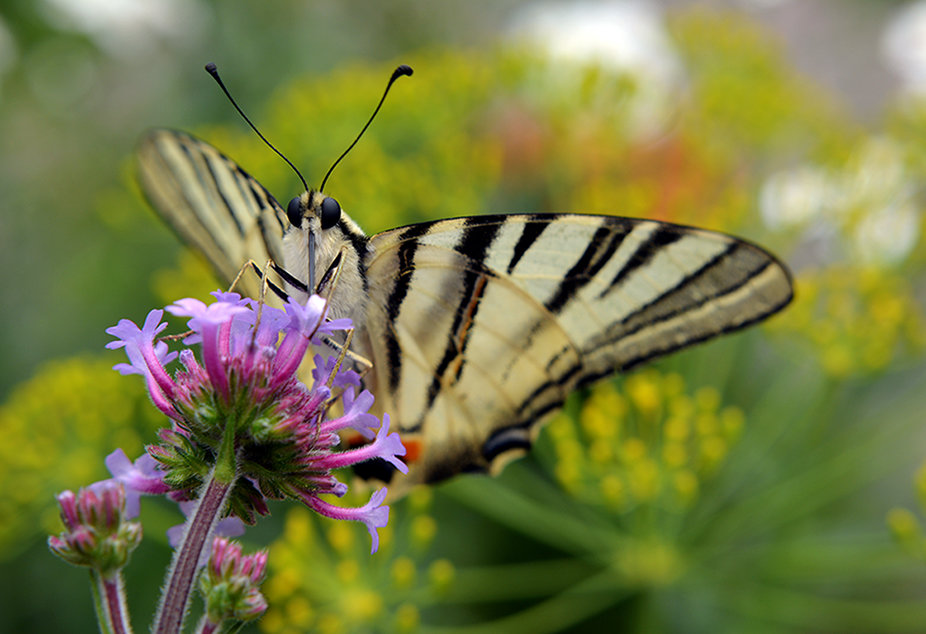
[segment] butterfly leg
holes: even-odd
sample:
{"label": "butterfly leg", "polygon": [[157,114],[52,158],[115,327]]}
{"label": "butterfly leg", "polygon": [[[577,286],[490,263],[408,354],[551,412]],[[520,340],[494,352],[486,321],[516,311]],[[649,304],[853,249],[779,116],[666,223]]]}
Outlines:
{"label": "butterfly leg", "polygon": [[338,342],[329,337],[323,337],[323,341],[330,347],[338,352],[341,357],[338,362],[339,367],[344,358],[348,358],[355,366],[362,380],[365,375],[372,369],[373,365],[372,361],[361,355],[349,349],[350,342],[353,335],[354,330],[350,328],[346,341],[343,343]]}
{"label": "butterfly leg", "polygon": [[320,293],[327,290],[326,299],[330,299],[337,285],[342,269],[344,259],[343,257],[346,247],[342,247],[338,254],[328,267],[320,280],[316,288],[316,293]]}

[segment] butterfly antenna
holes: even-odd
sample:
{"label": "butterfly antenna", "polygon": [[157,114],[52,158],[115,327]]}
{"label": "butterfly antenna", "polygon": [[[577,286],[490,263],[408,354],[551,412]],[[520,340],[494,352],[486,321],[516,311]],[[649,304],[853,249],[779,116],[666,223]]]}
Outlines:
{"label": "butterfly antenna", "polygon": [[292,162],[268,141],[246,115],[236,102],[224,84],[218,73],[216,65],[212,62],[205,64],[205,69],[213,78],[218,84],[234,107],[241,116],[267,146],[280,156],[294,171],[301,181],[306,191],[310,190],[305,179]]}
{"label": "butterfly antenna", "polygon": [[393,72],[388,82],[384,92],[377,106],[367,122],[355,139],[345,151],[339,156],[326,173],[319,189],[320,191],[324,191],[325,184],[336,166],[351,150],[355,146],[372,122],[382,106],[389,91],[394,82],[401,76],[411,76],[414,70],[409,66],[404,64],[397,67]]}

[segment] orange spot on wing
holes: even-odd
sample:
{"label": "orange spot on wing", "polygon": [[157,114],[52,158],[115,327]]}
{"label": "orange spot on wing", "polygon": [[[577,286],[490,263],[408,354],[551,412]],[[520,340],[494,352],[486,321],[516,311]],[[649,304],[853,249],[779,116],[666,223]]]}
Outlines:
{"label": "orange spot on wing", "polygon": [[354,431],[347,433],[342,432],[342,441],[347,448],[351,449],[359,447],[369,443],[371,441]]}
{"label": "orange spot on wing", "polygon": [[406,455],[402,457],[404,462],[411,464],[417,462],[421,455],[423,447],[422,446],[422,442],[416,438],[409,438],[403,437],[402,442],[406,449]]}

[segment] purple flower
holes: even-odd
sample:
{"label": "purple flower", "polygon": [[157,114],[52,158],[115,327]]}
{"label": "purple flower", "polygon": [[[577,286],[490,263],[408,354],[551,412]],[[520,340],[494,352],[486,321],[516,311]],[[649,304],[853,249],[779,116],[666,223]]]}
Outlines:
{"label": "purple flower", "polygon": [[[289,324],[273,365],[274,374],[284,376],[292,374],[302,361],[308,347],[318,332],[323,322],[327,306],[325,300],[317,296],[311,296],[304,306],[292,299],[286,304],[286,313],[289,318]],[[320,343],[316,338],[313,343]]]}
{"label": "purple flower", "polygon": [[[240,294],[218,290],[210,293],[218,302],[226,303],[231,305],[248,306],[252,300],[249,298],[242,298]],[[202,344],[202,337],[200,332],[194,331],[183,340],[186,345]]]}
{"label": "purple flower", "polygon": [[331,320],[326,320],[328,307],[327,300],[317,295],[312,295],[304,306],[291,298],[286,306],[286,312],[292,321],[290,327],[316,342],[320,341],[315,337],[320,334],[330,334],[336,331],[350,329],[352,325],[351,320],[346,318]]}
{"label": "purple flower", "polygon": [[179,300],[165,309],[173,315],[191,317],[187,326],[200,336],[202,344],[203,362],[215,389],[227,403],[230,398],[228,379],[223,363],[223,357],[230,355],[230,338],[233,317],[249,312],[248,308],[236,302],[218,301],[208,306],[199,300],[191,298]]}
{"label": "purple flower", "polygon": [[161,495],[169,492],[170,488],[162,479],[163,473],[159,470],[157,461],[145,452],[133,464],[126,455],[122,449],[117,449],[105,458],[105,464],[115,480],[121,482],[125,488],[126,504],[126,518],[131,519],[138,517],[140,510],[140,498],[142,494],[155,495]]}
{"label": "purple flower", "polygon": [[353,387],[349,387],[343,394],[342,399],[344,414],[339,418],[327,421],[321,428],[323,432],[330,433],[346,428],[354,429],[368,439],[374,437],[374,431],[378,426],[379,420],[367,412],[374,402],[374,397],[370,392],[365,390],[355,400]]}
{"label": "purple flower", "polygon": [[[284,310],[264,305],[260,312],[260,320],[257,326],[256,333],[254,338],[257,345],[264,347],[275,347],[277,343],[277,339],[280,331],[284,329],[291,319]],[[254,312],[251,314],[255,315],[259,305],[252,301],[251,306]],[[249,338],[251,333],[249,329],[245,334]]]}
{"label": "purple flower", "polygon": [[358,387],[361,385],[360,376],[356,371],[341,368],[335,373],[338,361],[337,357],[332,356],[324,359],[321,355],[315,355],[314,360],[315,366],[312,371],[312,376],[316,385],[320,384],[327,385],[330,379],[332,387],[336,389],[341,388],[345,388],[352,385]]}
{"label": "purple flower", "polygon": [[221,537],[216,537],[213,542],[213,547],[210,559],[208,573],[216,578],[228,578],[232,576],[244,577],[249,581],[256,584],[262,581],[267,560],[266,551],[261,551],[249,556],[244,556],[240,545],[236,543]]}
{"label": "purple flower", "polygon": [[389,507],[382,504],[387,494],[387,488],[382,488],[374,493],[368,503],[362,507],[356,508],[344,508],[331,505],[321,499],[315,498],[306,501],[307,505],[320,514],[333,519],[359,521],[365,524],[371,536],[371,554],[377,552],[379,540],[376,529],[384,527],[388,524]]}
{"label": "purple flower", "polygon": [[146,318],[144,325],[140,330],[131,320],[121,319],[116,326],[108,328],[105,332],[119,338],[105,346],[110,350],[124,347],[129,358],[130,364],[118,364],[113,367],[123,375],[139,374],[144,375],[152,401],[163,413],[173,416],[169,401],[174,395],[176,387],[173,381],[164,368],[165,364],[175,359],[178,353],[167,351],[167,345],[162,342],[154,343],[154,339],[168,324],[159,322],[164,312],[160,310],[151,310]]}
{"label": "purple flower", "polygon": [[[238,534],[259,515],[268,513],[267,500],[287,498],[302,502],[326,516],[365,522],[376,544],[376,528],[386,525],[388,507],[382,505],[385,493],[377,493],[364,508],[339,508],[319,498],[323,495],[344,496],[348,486],[335,478],[332,470],[373,459],[382,458],[406,473],[405,450],[397,433],[389,433],[389,418],[384,415],[382,423],[369,412],[374,400],[370,391],[355,392],[360,382],[357,373],[341,368],[337,358],[317,357],[312,386],[302,384],[296,373],[311,345],[322,343],[322,336],[351,326],[350,319],[327,320],[327,302],[314,295],[303,305],[291,300],[283,310],[261,305],[232,293],[214,293],[216,301],[208,305],[196,299],[181,299],[166,308],[173,315],[187,317],[194,334],[184,340],[179,356],[182,366],[172,377],[163,366],[178,355],[154,339],[167,325],[161,323],[162,311],[151,311],[142,329],[125,319],[106,331],[119,338],[107,347],[125,347],[130,362],[116,367],[125,374],[143,374],[153,402],[172,419],[171,427],[159,431],[160,442],[132,465],[122,451],[106,459],[112,473],[126,487],[129,515],[137,515],[140,495],[164,493],[179,502],[195,499],[209,475],[224,436],[233,435],[235,469],[226,509],[230,526],[219,527],[227,535]],[[363,447],[340,451],[339,431],[351,429],[373,441]],[[333,400],[343,398],[342,415],[329,421],[326,417]]]}
{"label": "purple flower", "polygon": [[210,293],[217,302],[235,305],[247,306],[253,301],[248,298],[243,298],[239,293],[228,291],[217,290]]}
{"label": "purple flower", "polygon": [[318,459],[318,464],[327,469],[334,469],[359,463],[378,458],[388,461],[402,473],[408,473],[408,466],[398,458],[407,452],[398,433],[388,433],[389,427],[389,416],[384,414],[382,423],[373,442],[358,448],[338,453],[333,453]]}

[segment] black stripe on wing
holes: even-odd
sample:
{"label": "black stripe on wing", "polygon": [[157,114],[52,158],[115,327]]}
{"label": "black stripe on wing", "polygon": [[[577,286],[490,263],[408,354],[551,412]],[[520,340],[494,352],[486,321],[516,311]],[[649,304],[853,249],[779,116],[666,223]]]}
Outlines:
{"label": "black stripe on wing", "polygon": [[[221,177],[213,163],[217,157],[221,162],[222,157],[210,148],[203,148],[192,138],[178,137],[178,142],[186,157],[187,161],[197,176],[197,183],[202,190],[212,192],[221,199],[222,204],[213,205],[213,209],[217,212],[225,211],[224,219],[232,222],[235,226],[239,235],[243,234],[244,230],[237,216],[233,211],[233,203],[227,197],[225,190],[218,185]],[[203,216],[203,210],[188,197],[187,200],[191,208],[204,226],[208,226],[210,219]],[[218,166],[218,170],[230,171],[226,163]]]}
{"label": "black stripe on wing", "polygon": [[[611,259],[629,231],[631,226],[602,224],[595,232],[586,249],[581,256],[564,276],[556,291],[544,304],[549,311],[555,314],[561,311],[574,296],[585,286],[593,280],[595,276]],[[642,261],[645,256],[639,256],[640,252],[649,247],[644,244],[634,257]]]}
{"label": "black stripe on wing", "polygon": [[624,266],[618,271],[605,289],[601,291],[599,297],[603,297],[612,292],[634,273],[649,263],[656,254],[665,247],[681,239],[685,232],[675,225],[664,224],[660,226],[644,241],[640,245]]}
{"label": "black stripe on wing", "polygon": [[[647,328],[678,318],[738,292],[766,272],[780,272],[779,284],[773,291],[777,296],[765,297],[757,289],[755,310],[742,314],[742,319],[729,317],[714,324],[693,330],[687,339],[664,339],[660,345],[650,345],[642,355],[622,359],[620,363],[593,370],[581,362],[572,366],[557,377],[539,385],[522,403],[518,412],[518,420],[494,429],[483,444],[482,455],[489,463],[508,452],[518,452],[531,448],[531,428],[548,414],[560,408],[568,394],[578,388],[620,371],[624,371],[669,353],[751,325],[777,312],[792,300],[789,276],[784,268],[768,254],[747,242],[732,239],[726,248],[654,299],[632,312],[608,329],[607,337],[592,340],[583,352],[583,357],[598,349],[619,343],[625,337],[639,333]],[[636,260],[650,260],[653,256],[651,245],[655,243],[666,245],[676,242],[678,238],[668,240],[663,234],[636,252],[647,255]],[[548,368],[553,366],[560,352],[551,358]],[[633,267],[640,271],[640,264]]]}
{"label": "black stripe on wing", "polygon": [[532,221],[525,223],[521,234],[513,250],[513,254],[507,266],[506,273],[510,275],[517,265],[520,260],[546,229],[554,222],[555,216],[551,215],[547,215],[535,214],[530,217]]}
{"label": "black stripe on wing", "polygon": [[429,412],[444,381],[444,375],[452,362],[459,361],[454,373],[457,379],[462,372],[466,360],[465,353],[470,334],[475,323],[483,294],[491,272],[483,271],[483,263],[492,244],[501,229],[502,223],[487,221],[483,218],[475,217],[467,219],[464,232],[454,250],[468,258],[470,265],[463,272],[459,303],[455,311],[453,321],[444,353],[437,367],[427,393],[425,410],[422,414],[422,419]]}
{"label": "black stripe on wing", "polygon": [[[410,286],[415,269],[414,258],[418,243],[416,239],[426,234],[433,223],[419,223],[405,228],[398,239],[400,243],[397,250],[397,265],[395,273],[395,280],[387,300],[386,311],[390,323],[394,323],[398,317]],[[391,392],[396,392],[400,381],[402,366],[401,351],[396,334],[392,329],[386,329],[385,344],[387,356],[389,388]]]}
{"label": "black stripe on wing", "polygon": [[230,281],[247,259],[283,261],[282,236],[288,225],[285,214],[276,199],[251,176],[230,159],[209,144],[186,133],[172,130],[154,130],[142,139],[137,153],[140,185],[151,205],[184,242],[203,253],[224,281]]}

